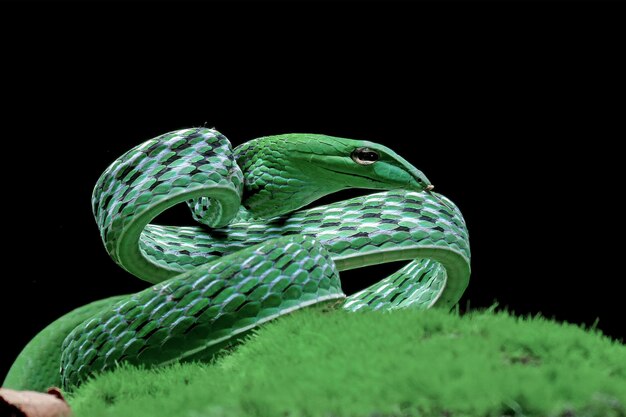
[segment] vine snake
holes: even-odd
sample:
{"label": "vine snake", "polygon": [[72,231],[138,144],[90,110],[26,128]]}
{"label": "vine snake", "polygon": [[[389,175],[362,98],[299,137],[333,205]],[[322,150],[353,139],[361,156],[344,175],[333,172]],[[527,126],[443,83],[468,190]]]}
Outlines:
{"label": "vine snake", "polygon": [[[214,129],[194,128],[167,133],[133,148],[111,164],[96,183],[92,199],[93,211],[105,248],[114,261],[129,272],[154,285],[141,292],[97,301],[72,311],[46,327],[22,350],[3,383],[10,388],[42,390],[55,384],[71,390],[95,373],[111,369],[121,362],[155,367],[177,361],[210,360],[220,349],[231,345],[261,324],[307,306],[329,302],[351,311],[441,307],[450,308],[457,303],[468,283],[470,273],[468,233],[460,211],[450,200],[435,192],[424,174],[387,147],[371,142],[308,134],[290,134],[257,138],[234,149],[226,138]],[[338,271],[401,260],[411,261],[397,272],[370,287],[348,297],[342,292]],[[164,226],[150,223],[160,212],[185,201],[198,225],[194,227]],[[301,209],[325,195],[350,187],[384,191],[309,209]]]}

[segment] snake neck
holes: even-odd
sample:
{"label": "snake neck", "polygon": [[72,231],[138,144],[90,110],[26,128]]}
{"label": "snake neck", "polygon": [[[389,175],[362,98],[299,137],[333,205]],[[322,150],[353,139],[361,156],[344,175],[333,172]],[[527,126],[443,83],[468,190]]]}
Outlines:
{"label": "snake neck", "polygon": [[247,143],[235,149],[235,158],[243,173],[244,181],[242,204],[251,218],[266,219],[289,213],[303,207],[312,202],[324,196],[346,188],[326,171],[317,170],[315,166],[303,160],[297,152],[292,149],[293,143],[286,139],[288,135],[256,139]]}

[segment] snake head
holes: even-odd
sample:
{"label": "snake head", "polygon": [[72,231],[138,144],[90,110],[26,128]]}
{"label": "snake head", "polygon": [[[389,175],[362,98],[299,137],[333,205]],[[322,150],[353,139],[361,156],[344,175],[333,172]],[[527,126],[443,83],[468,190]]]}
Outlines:
{"label": "snake head", "polygon": [[411,164],[392,150],[385,146],[373,142],[347,139],[318,135],[305,135],[306,140],[300,146],[292,148],[293,156],[301,161],[300,167],[304,171],[308,171],[313,178],[323,178],[327,181],[335,184],[340,188],[361,188],[386,190],[397,189],[406,189],[414,191],[430,191],[433,187],[425,175]]}
{"label": "snake head", "polygon": [[346,188],[359,188],[383,190],[404,189],[415,191],[428,191],[433,188],[424,174],[389,148],[372,142],[309,134],[286,134],[255,139],[235,149],[235,157],[242,170],[245,180],[242,204],[254,218],[269,218],[290,212],[306,205],[324,196]]}

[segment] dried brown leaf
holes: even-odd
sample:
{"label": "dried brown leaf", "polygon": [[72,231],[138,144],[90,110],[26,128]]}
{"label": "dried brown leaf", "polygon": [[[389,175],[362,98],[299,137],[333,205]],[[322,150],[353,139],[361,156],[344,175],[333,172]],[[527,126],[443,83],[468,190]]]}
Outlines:
{"label": "dried brown leaf", "polygon": [[18,391],[4,388],[0,388],[0,417],[67,417],[71,416],[71,411],[67,403],[63,397],[59,389],[53,387],[48,390],[48,393],[44,393],[31,391]]}

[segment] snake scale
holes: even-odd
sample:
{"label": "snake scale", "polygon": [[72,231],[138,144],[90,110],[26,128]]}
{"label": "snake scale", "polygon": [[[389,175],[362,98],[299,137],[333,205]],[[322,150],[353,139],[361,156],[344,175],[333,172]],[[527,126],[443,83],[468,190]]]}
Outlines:
{"label": "snake scale", "polygon": [[[42,390],[55,384],[71,390],[96,373],[110,369],[122,362],[156,367],[178,361],[207,360],[261,324],[307,306],[328,303],[352,311],[440,307],[450,308],[457,303],[468,283],[470,273],[468,233],[460,211],[450,200],[434,192],[425,175],[387,147],[370,142],[309,134],[290,134],[254,139],[233,149],[227,138],[214,129],[194,128],[167,133],[133,148],[111,164],[96,183],[92,199],[93,211],[105,248],[116,264],[153,285],[139,293],[100,300],[68,313],[45,328],[22,350],[3,383],[10,388]],[[406,266],[370,287],[348,297],[342,292],[339,271],[400,260],[410,261]],[[158,214],[184,201],[199,225],[186,227],[149,224]],[[351,187],[383,191],[318,207],[301,209],[325,195]]]}

